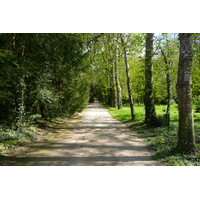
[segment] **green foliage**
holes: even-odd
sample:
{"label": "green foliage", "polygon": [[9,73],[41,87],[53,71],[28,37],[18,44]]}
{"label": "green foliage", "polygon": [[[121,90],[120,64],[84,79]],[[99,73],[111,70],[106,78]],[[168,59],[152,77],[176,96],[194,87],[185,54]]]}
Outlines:
{"label": "green foliage", "polygon": [[19,67],[17,63],[18,61],[16,56],[9,50],[0,49],[0,97],[0,121],[6,122],[9,117],[11,121],[14,120],[13,113],[14,108],[15,90],[16,84],[18,81],[19,76],[20,78],[20,71]]}
{"label": "green foliage", "polygon": [[[119,79],[122,90],[122,98],[124,103],[128,102],[128,96],[126,74],[126,70],[124,66],[124,61],[122,55],[122,46],[119,39],[117,43],[116,42],[120,34],[112,34],[108,33],[103,35],[99,41],[95,45],[95,49],[90,55],[92,67],[91,78],[92,76],[92,96],[97,93],[99,97],[103,100],[108,103],[108,100],[111,95],[112,74],[113,64],[117,48],[119,54],[117,58],[119,65]],[[166,77],[169,73],[171,78],[172,92],[172,99],[176,102],[177,97],[176,93],[177,71],[178,67],[179,50],[177,34],[156,34],[154,38],[155,45],[154,46],[153,64],[154,68],[153,79],[154,77],[154,87],[155,103],[159,104],[163,104],[167,102],[167,88]],[[145,34],[121,34],[124,39],[126,46],[128,61],[130,66],[131,78],[131,84],[133,95],[135,102],[139,103],[143,103],[144,93],[144,62],[145,64],[144,56]],[[162,51],[165,55],[169,64],[167,68],[166,66],[165,60],[163,57]],[[196,75],[195,82],[195,86],[199,82]]]}
{"label": "green foliage", "polygon": [[193,103],[195,111],[196,112],[198,112],[199,114],[200,110],[200,96],[194,96],[193,99]]}
{"label": "green foliage", "polygon": [[[187,155],[179,154],[173,151],[175,147],[177,142],[178,118],[178,109],[176,104],[173,104],[171,110],[171,124],[169,133],[166,127],[160,127],[151,129],[146,127],[143,123],[144,119],[144,106],[142,105],[139,106],[135,105],[136,121],[130,121],[131,117],[130,108],[128,107],[124,107],[120,111],[115,108],[109,108],[110,114],[116,119],[128,124],[131,128],[139,134],[139,137],[144,138],[149,145],[151,149],[155,150],[157,153],[154,158],[155,159],[162,161],[167,165],[178,166],[200,166],[200,156],[198,155],[189,154]],[[196,113],[194,116],[196,139],[197,146],[200,147],[200,122],[199,124],[200,113]],[[164,105],[156,105],[156,111],[160,117],[165,113],[166,106]]]}
{"label": "green foliage", "polygon": [[51,119],[55,113],[56,108],[60,106],[59,101],[61,97],[60,96],[53,93],[52,91],[45,88],[40,90],[39,90],[36,96],[35,101],[33,105],[34,106],[39,105],[40,107],[40,111],[43,118],[49,118]]}
{"label": "green foliage", "polygon": [[[124,59],[122,55],[122,45],[119,39],[121,35],[117,33],[107,33],[102,36],[100,41],[95,44],[94,51],[90,55],[91,58],[90,63],[92,64],[92,68],[90,72],[91,80],[91,89],[92,87],[91,94],[91,100],[95,96],[102,101],[107,102],[105,103],[110,104],[110,99],[112,99],[112,91],[113,75],[115,74],[114,70],[115,62],[119,63],[118,64],[118,71],[119,77],[118,77],[121,88],[122,98],[124,103],[129,100],[128,96],[126,74],[126,69],[124,65]],[[137,102],[143,102],[144,74],[143,64],[144,60],[141,59],[144,46],[144,34],[121,34],[124,39],[125,43],[125,46],[127,50],[127,54],[128,60],[130,64],[131,80],[131,86],[133,89],[133,95]]]}
{"label": "green foliage", "polygon": [[88,58],[84,56],[83,41],[83,34],[41,34],[37,33],[31,34],[0,34],[0,69],[0,121],[19,130],[29,121],[29,117],[35,114],[39,114],[46,119],[50,119],[57,116],[69,116],[82,109],[87,104],[89,93],[89,85],[87,80],[88,65],[84,61]]}
{"label": "green foliage", "polygon": [[32,127],[27,130],[23,130],[17,131],[9,129],[0,129],[0,134],[1,132],[0,138],[1,143],[2,141],[15,140],[22,140],[24,138],[34,139],[34,137],[35,137],[37,133],[35,129]]}
{"label": "green foliage", "polygon": [[179,53],[177,34],[157,34],[154,39],[155,47],[155,52],[153,61],[154,69],[154,83],[155,97],[155,101],[158,105],[159,103],[163,104],[167,104],[167,77],[166,79],[167,74],[170,75],[170,80],[172,97],[175,101],[177,97],[176,92],[176,88],[177,76]]}
{"label": "green foliage", "polygon": [[[7,34],[0,34],[0,123],[7,127],[12,127],[20,132],[27,123],[32,123],[36,116],[51,119],[58,116],[63,116],[68,117],[82,110],[87,104],[89,100],[96,98],[109,104],[113,97],[113,78],[115,74],[114,66],[118,62],[118,78],[120,83],[123,103],[128,103],[128,97],[126,71],[123,58],[122,45],[119,39],[120,34],[116,33],[95,34],[69,34],[45,33],[21,34],[17,33]],[[156,34],[154,38],[154,48],[153,61],[154,71],[153,75],[154,81],[154,87],[155,103],[164,105],[167,101],[167,91],[166,76],[170,74],[171,80],[173,102],[176,103],[176,89],[179,49],[177,34]],[[128,60],[130,67],[132,91],[136,106],[136,120],[135,125],[141,126],[143,131],[145,132],[144,128],[141,124],[144,118],[144,109],[142,105],[144,96],[144,58],[145,34],[130,34],[121,34],[124,40]],[[199,34],[194,34],[193,82],[193,101],[196,112],[200,112],[200,83],[199,79],[200,75],[200,39]],[[160,136],[156,139],[149,140],[150,143],[156,144],[161,153],[168,148],[168,144],[163,146],[168,140],[168,136],[161,131]],[[129,108],[125,108],[114,114],[116,118],[125,122],[130,120],[130,112]],[[177,109],[177,105],[173,104],[171,112],[172,130],[177,128],[178,113]],[[163,123],[163,115],[167,107],[159,104],[156,108],[161,123]],[[197,122],[194,128],[199,131],[200,127]],[[195,120],[198,121],[199,113],[195,113]]]}
{"label": "green foliage", "polygon": [[200,158],[199,160],[198,156],[194,155],[186,155],[177,154],[173,155],[169,155],[169,156],[165,158],[165,161],[169,164],[167,165],[174,166],[200,166]]}
{"label": "green foliage", "polygon": [[44,104],[48,105],[49,104],[53,104],[58,102],[59,98],[52,93],[52,91],[45,88],[46,89],[41,89],[38,93],[36,99],[37,97],[37,101],[39,101]]}
{"label": "green foliage", "polygon": [[17,130],[17,131],[9,129],[0,129],[0,150],[1,152],[5,150],[10,148],[14,148],[17,145],[23,144],[24,142],[27,143],[33,140],[34,140],[38,133],[35,129],[34,127],[30,127],[22,130]]}

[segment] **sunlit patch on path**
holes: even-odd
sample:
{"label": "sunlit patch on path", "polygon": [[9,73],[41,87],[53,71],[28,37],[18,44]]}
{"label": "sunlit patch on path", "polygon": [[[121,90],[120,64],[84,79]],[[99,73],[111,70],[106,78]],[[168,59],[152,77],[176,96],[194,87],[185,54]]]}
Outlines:
{"label": "sunlit patch on path", "polygon": [[68,166],[148,166],[163,165],[160,163],[152,159],[153,152],[149,151],[145,143],[140,139],[123,124],[110,116],[106,108],[97,103],[94,103],[89,105],[87,109],[82,113],[83,117],[77,125],[75,129],[70,129],[67,125],[65,128],[64,123],[57,127],[53,127],[55,133],[58,131],[62,132],[58,139],[54,140],[50,143],[46,144],[41,142],[29,146],[29,151],[21,155],[8,157],[10,161],[13,165],[50,166],[61,166],[59,165]]}

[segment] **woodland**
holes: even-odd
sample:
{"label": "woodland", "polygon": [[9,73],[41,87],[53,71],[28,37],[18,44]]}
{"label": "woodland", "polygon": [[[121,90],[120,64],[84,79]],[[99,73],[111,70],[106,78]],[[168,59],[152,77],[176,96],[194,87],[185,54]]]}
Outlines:
{"label": "woodland", "polygon": [[[134,129],[144,135],[148,135],[148,139],[156,138],[156,144],[162,151],[162,156],[179,154],[183,155],[192,154],[192,159],[198,159],[200,134],[199,124],[200,120],[200,34],[196,33],[101,33],[0,33],[0,40],[0,143],[7,148],[14,145],[23,137],[34,137],[36,133],[33,127],[41,119],[49,121],[58,117],[69,118],[82,111],[89,103],[97,101],[107,106],[114,117],[130,125]],[[168,149],[161,149],[167,145]]]}

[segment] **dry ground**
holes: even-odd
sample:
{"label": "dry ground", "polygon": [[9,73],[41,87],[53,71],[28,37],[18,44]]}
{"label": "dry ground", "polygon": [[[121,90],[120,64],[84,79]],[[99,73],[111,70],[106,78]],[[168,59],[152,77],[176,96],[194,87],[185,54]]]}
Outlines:
{"label": "dry ground", "polygon": [[120,122],[112,118],[105,107],[97,103],[92,103],[80,114],[83,116],[73,129],[73,125],[69,126],[69,121],[65,120],[55,124],[49,130],[48,139],[43,138],[43,139],[26,147],[20,147],[6,153],[5,155],[8,159],[4,165],[33,166],[157,166],[163,164],[150,158],[155,153],[147,149],[147,145],[141,139],[137,137],[137,134],[132,131]]}

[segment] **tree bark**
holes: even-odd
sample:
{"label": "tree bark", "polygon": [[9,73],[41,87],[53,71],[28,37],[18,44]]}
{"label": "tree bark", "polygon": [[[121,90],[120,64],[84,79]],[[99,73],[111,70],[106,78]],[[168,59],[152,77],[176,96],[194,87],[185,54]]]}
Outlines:
{"label": "tree bark", "polygon": [[134,103],[132,95],[132,92],[130,79],[129,64],[128,62],[126,49],[124,41],[122,35],[121,36],[121,40],[123,48],[124,53],[124,57],[126,69],[127,83],[128,92],[130,105],[131,113],[132,120],[135,120],[135,114],[134,107]]}
{"label": "tree bark", "polygon": [[179,119],[178,140],[176,148],[177,151],[182,153],[191,152],[197,152],[197,148],[195,142],[194,128],[194,124],[192,106],[192,87],[191,89],[192,81],[192,57],[193,59],[192,50],[192,34],[188,33],[181,33],[179,34],[180,46],[180,52],[179,61],[178,72],[177,93],[178,101]]}
{"label": "tree bark", "polygon": [[171,104],[172,92],[172,88],[171,81],[172,83],[171,78],[171,74],[170,70],[171,62],[168,62],[168,60],[163,50],[161,48],[161,52],[164,58],[165,63],[166,67],[166,72],[167,72],[166,76],[167,90],[167,107],[166,114],[169,114],[170,116]]}
{"label": "tree bark", "polygon": [[25,111],[25,93],[26,85],[24,81],[24,78],[22,77],[19,82],[18,89],[19,93],[18,91],[18,98],[17,103],[18,101],[17,116],[16,125],[16,129],[20,129],[18,130],[22,129],[24,121]]}
{"label": "tree bark", "polygon": [[116,78],[114,65],[113,63],[112,70],[112,107],[117,107],[117,96],[116,83],[116,79],[114,78]]}
{"label": "tree bark", "polygon": [[118,54],[118,44],[117,46],[115,60],[115,79],[116,83],[117,95],[117,103],[118,109],[121,109],[122,107],[122,101],[121,88],[119,78],[118,67],[119,69]]}
{"label": "tree bark", "polygon": [[145,63],[145,94],[144,98],[145,110],[145,123],[146,123],[148,127],[156,127],[160,125],[157,118],[156,113],[154,101],[153,88],[153,68],[152,64],[153,46],[153,33],[147,33],[146,40],[146,44]]}
{"label": "tree bark", "polygon": [[169,114],[170,115],[171,106],[172,92],[171,76],[169,68],[169,66],[166,66],[167,70],[166,80],[167,84],[167,107],[166,114]]}
{"label": "tree bark", "polygon": [[[19,80],[18,86],[17,91],[18,89],[18,97],[17,102],[18,100],[17,116],[16,125],[16,129],[17,129],[21,130],[24,125],[25,108],[25,100],[26,86],[25,79],[23,75]],[[21,59],[24,59],[25,49],[25,41],[24,41],[22,46],[21,49],[22,47],[21,54]],[[21,70],[24,71],[25,67],[24,68],[24,64],[22,61],[21,66]],[[17,38],[13,37],[13,48],[15,48],[15,39]]]}

